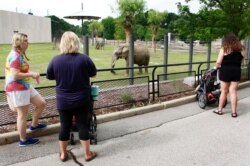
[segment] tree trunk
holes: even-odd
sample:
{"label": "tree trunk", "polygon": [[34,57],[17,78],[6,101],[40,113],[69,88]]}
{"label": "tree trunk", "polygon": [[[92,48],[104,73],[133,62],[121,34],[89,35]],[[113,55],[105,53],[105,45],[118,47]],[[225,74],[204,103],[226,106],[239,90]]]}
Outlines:
{"label": "tree trunk", "polygon": [[132,30],[131,27],[127,26],[129,27],[125,27],[126,43],[129,43],[129,36],[133,35],[132,34]]}
{"label": "tree trunk", "polygon": [[98,35],[96,35],[95,38],[96,41],[94,42],[97,43],[98,41]]}
{"label": "tree trunk", "polygon": [[155,57],[156,55],[156,34],[154,32],[152,35],[152,48],[154,52]]}

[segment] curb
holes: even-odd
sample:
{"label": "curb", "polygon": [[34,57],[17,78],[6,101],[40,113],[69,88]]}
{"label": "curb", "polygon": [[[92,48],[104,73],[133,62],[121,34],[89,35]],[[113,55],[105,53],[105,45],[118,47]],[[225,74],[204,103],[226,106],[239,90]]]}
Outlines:
{"label": "curb", "polygon": [[[51,134],[58,133],[59,131],[60,124],[59,123],[57,124],[48,125],[45,129],[42,129],[32,132],[28,130],[27,131],[27,136],[30,137],[36,137],[43,136]],[[19,140],[19,136],[18,131],[14,131],[12,132],[1,134],[0,135],[0,145],[9,144],[9,143],[18,142]]]}
{"label": "curb", "polygon": [[[129,117],[147,113],[155,111],[159,111],[165,109],[181,105],[189,103],[196,101],[196,95],[192,95],[190,96],[180,98],[169,101],[168,101],[157,104],[149,105],[142,107],[127,110],[123,111],[106,114],[97,116],[97,122],[98,124],[116,120]],[[43,136],[51,134],[54,134],[59,132],[60,124],[58,123],[56,124],[48,125],[47,128],[39,130],[40,131],[31,132],[27,130],[27,136],[32,137],[36,137]],[[15,132],[3,133],[5,134],[0,134],[0,145],[1,145],[7,144],[19,141],[19,136],[17,131],[13,131]],[[241,89],[245,88],[250,86],[250,80],[246,82],[240,83],[238,88]]]}

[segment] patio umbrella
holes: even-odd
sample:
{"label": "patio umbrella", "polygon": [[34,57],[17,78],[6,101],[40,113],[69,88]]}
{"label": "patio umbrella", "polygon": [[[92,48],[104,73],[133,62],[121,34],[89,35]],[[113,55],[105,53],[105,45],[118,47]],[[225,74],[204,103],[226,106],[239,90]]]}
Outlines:
{"label": "patio umbrella", "polygon": [[97,20],[101,18],[102,17],[97,16],[93,16],[91,15],[85,14],[83,10],[82,11],[74,13],[68,16],[64,16],[64,18],[70,19],[74,19],[81,20],[82,24],[82,33],[83,31],[83,20]]}

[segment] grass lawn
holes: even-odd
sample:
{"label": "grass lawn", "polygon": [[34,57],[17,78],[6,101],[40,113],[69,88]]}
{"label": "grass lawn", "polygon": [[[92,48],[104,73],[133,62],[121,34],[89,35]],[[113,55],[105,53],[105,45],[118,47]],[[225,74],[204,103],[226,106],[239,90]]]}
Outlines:
{"label": "grass lawn", "polygon": [[[31,71],[38,71],[45,74],[47,66],[50,61],[55,55],[59,54],[59,50],[55,49],[53,51],[51,43],[40,43],[38,44],[30,44],[27,51],[27,55],[30,59],[31,65]],[[105,45],[104,50],[96,50],[90,43],[89,48],[89,53],[91,58],[95,63],[97,68],[100,69],[111,68],[112,54],[116,46],[112,45]],[[169,64],[182,63],[187,63],[189,60],[189,55],[188,50],[169,49],[169,53],[168,62]],[[0,45],[0,65],[2,66],[0,69],[0,76],[4,76],[4,72],[5,60],[11,48],[11,45]],[[116,71],[117,75],[114,75],[109,72],[99,72],[95,80],[102,80],[120,78],[125,78],[125,71],[121,70]],[[150,61],[150,65],[163,65],[163,49],[158,49],[155,56],[150,48],[151,56]],[[194,50],[193,62],[207,61],[207,55],[206,51],[200,52]],[[187,71],[188,66],[179,66],[177,67],[169,67],[168,71],[169,73],[183,71]],[[38,86],[50,85],[54,85],[54,81],[48,81],[44,78],[41,79],[42,84]],[[116,62],[116,67],[125,67],[125,60],[121,59]],[[217,56],[217,53],[212,53],[211,61],[216,60]],[[0,80],[0,88],[3,89],[3,80]],[[162,68],[156,71],[159,73],[162,73],[163,69]],[[193,70],[197,70],[197,65],[193,65]],[[139,69],[135,69],[135,77],[137,74]],[[149,69],[149,74],[151,74],[152,68]],[[142,74],[145,75],[147,74]]]}

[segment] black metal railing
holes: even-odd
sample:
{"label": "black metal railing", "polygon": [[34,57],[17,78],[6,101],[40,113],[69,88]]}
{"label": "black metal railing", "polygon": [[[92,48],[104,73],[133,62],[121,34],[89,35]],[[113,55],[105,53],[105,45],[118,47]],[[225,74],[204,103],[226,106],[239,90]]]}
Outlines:
{"label": "black metal railing", "polygon": [[[202,73],[206,70],[207,62],[196,62],[191,65],[196,65],[197,69],[193,71],[188,71],[188,67],[191,63],[184,63],[164,65],[147,66],[152,69],[151,73],[145,76],[137,76],[132,78],[125,76],[124,78],[114,79],[109,79],[93,81],[92,82],[93,85],[98,85],[100,89],[99,98],[94,104],[94,109],[99,110],[112,107],[135,103],[139,101],[147,102],[156,100],[156,99],[161,97],[180,93],[184,93],[188,91],[193,91],[198,84],[201,77]],[[38,87],[36,88],[39,92],[45,99],[47,103],[44,111],[41,118],[49,118],[54,117],[59,115],[56,108],[55,93],[55,85],[51,86]],[[12,111],[9,109],[5,93],[4,91],[0,91],[0,126],[17,123],[16,122],[17,113]],[[240,81],[245,81],[249,80],[249,65],[242,65],[242,80]],[[138,67],[123,67],[125,68],[105,69],[98,69],[98,73],[105,72],[109,72],[112,70],[132,70],[140,68]],[[30,106],[30,111],[28,115],[28,119],[31,120],[31,111],[35,109]],[[175,67],[183,69],[182,70],[175,71],[171,69]],[[0,79],[3,83],[4,78],[2,75]],[[45,78],[46,74],[41,74],[41,76]],[[215,63],[212,60],[211,64]],[[164,70],[166,67],[168,70]],[[168,71],[168,73],[164,72]]]}

